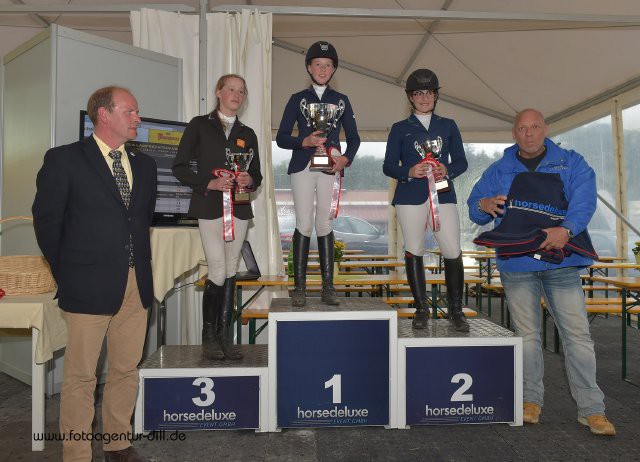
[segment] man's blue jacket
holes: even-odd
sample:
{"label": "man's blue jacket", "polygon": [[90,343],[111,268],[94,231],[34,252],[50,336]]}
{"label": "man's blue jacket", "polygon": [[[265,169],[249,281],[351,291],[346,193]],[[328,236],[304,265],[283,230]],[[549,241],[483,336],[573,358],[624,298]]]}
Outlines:
{"label": "man's blue jacket", "polygon": [[[585,230],[595,211],[597,201],[595,173],[582,156],[575,151],[562,149],[549,139],[545,139],[546,155],[535,171],[545,173],[554,173],[559,175],[564,185],[564,193],[569,203],[566,216],[560,226],[567,228],[575,235]],[[517,159],[518,145],[513,145],[505,150],[503,157],[490,166],[475,185],[467,201],[470,220],[483,226],[494,220],[492,216],[478,209],[480,199],[502,195],[507,196],[514,178],[519,173],[528,171],[524,164]],[[559,264],[549,263],[526,256],[497,259],[497,266],[500,271],[515,272],[523,272],[542,271],[572,266],[583,267],[592,264],[593,260],[572,252]],[[501,223],[501,217],[495,218],[495,227]]]}

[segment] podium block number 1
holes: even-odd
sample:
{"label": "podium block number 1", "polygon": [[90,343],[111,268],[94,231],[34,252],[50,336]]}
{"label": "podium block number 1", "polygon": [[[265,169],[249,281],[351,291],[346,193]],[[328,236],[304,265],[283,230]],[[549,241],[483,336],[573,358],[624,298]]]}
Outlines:
{"label": "podium block number 1", "polygon": [[342,388],[341,381],[341,374],[335,374],[331,379],[325,382],[325,389],[332,388],[332,404],[339,404],[342,402],[341,389]]}

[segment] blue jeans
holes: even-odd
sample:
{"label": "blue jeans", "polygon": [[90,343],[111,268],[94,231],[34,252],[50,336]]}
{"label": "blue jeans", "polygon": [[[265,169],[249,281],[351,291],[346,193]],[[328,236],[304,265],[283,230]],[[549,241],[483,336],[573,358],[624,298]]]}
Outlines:
{"label": "blue jeans", "polygon": [[509,309],[516,334],[523,338],[524,401],[543,405],[544,388],[543,381],[544,369],[541,339],[542,312],[540,301],[543,296],[558,329],[564,352],[566,369],[572,395],[577,404],[579,417],[597,414],[604,414],[604,396],[596,382],[596,362],[593,342],[590,335],[589,326],[578,269],[574,267],[567,267],[558,269],[536,272],[501,272],[500,277],[505,290]]}

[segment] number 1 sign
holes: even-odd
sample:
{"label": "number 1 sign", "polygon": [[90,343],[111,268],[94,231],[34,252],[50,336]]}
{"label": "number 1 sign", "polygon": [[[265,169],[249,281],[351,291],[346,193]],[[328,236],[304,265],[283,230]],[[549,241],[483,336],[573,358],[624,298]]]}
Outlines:
{"label": "number 1 sign", "polygon": [[315,320],[276,321],[276,342],[270,344],[270,348],[277,344],[275,355],[275,371],[277,383],[276,401],[277,427],[357,426],[362,425],[390,425],[390,319],[385,319]]}

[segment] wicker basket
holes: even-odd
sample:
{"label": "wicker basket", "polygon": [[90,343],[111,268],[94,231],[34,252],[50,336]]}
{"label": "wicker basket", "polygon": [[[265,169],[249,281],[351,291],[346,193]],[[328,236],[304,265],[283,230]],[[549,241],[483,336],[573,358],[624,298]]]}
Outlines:
{"label": "wicker basket", "polygon": [[41,256],[0,256],[0,288],[4,290],[7,295],[16,295],[37,294],[49,292],[55,290],[55,282],[45,258]]}
{"label": "wicker basket", "polygon": [[[46,259],[42,256],[0,256],[0,288],[4,290],[7,295],[16,295],[39,294],[53,291],[55,288],[55,282]],[[0,220],[2,222],[19,219],[30,221],[31,217],[20,217],[10,217]]]}

